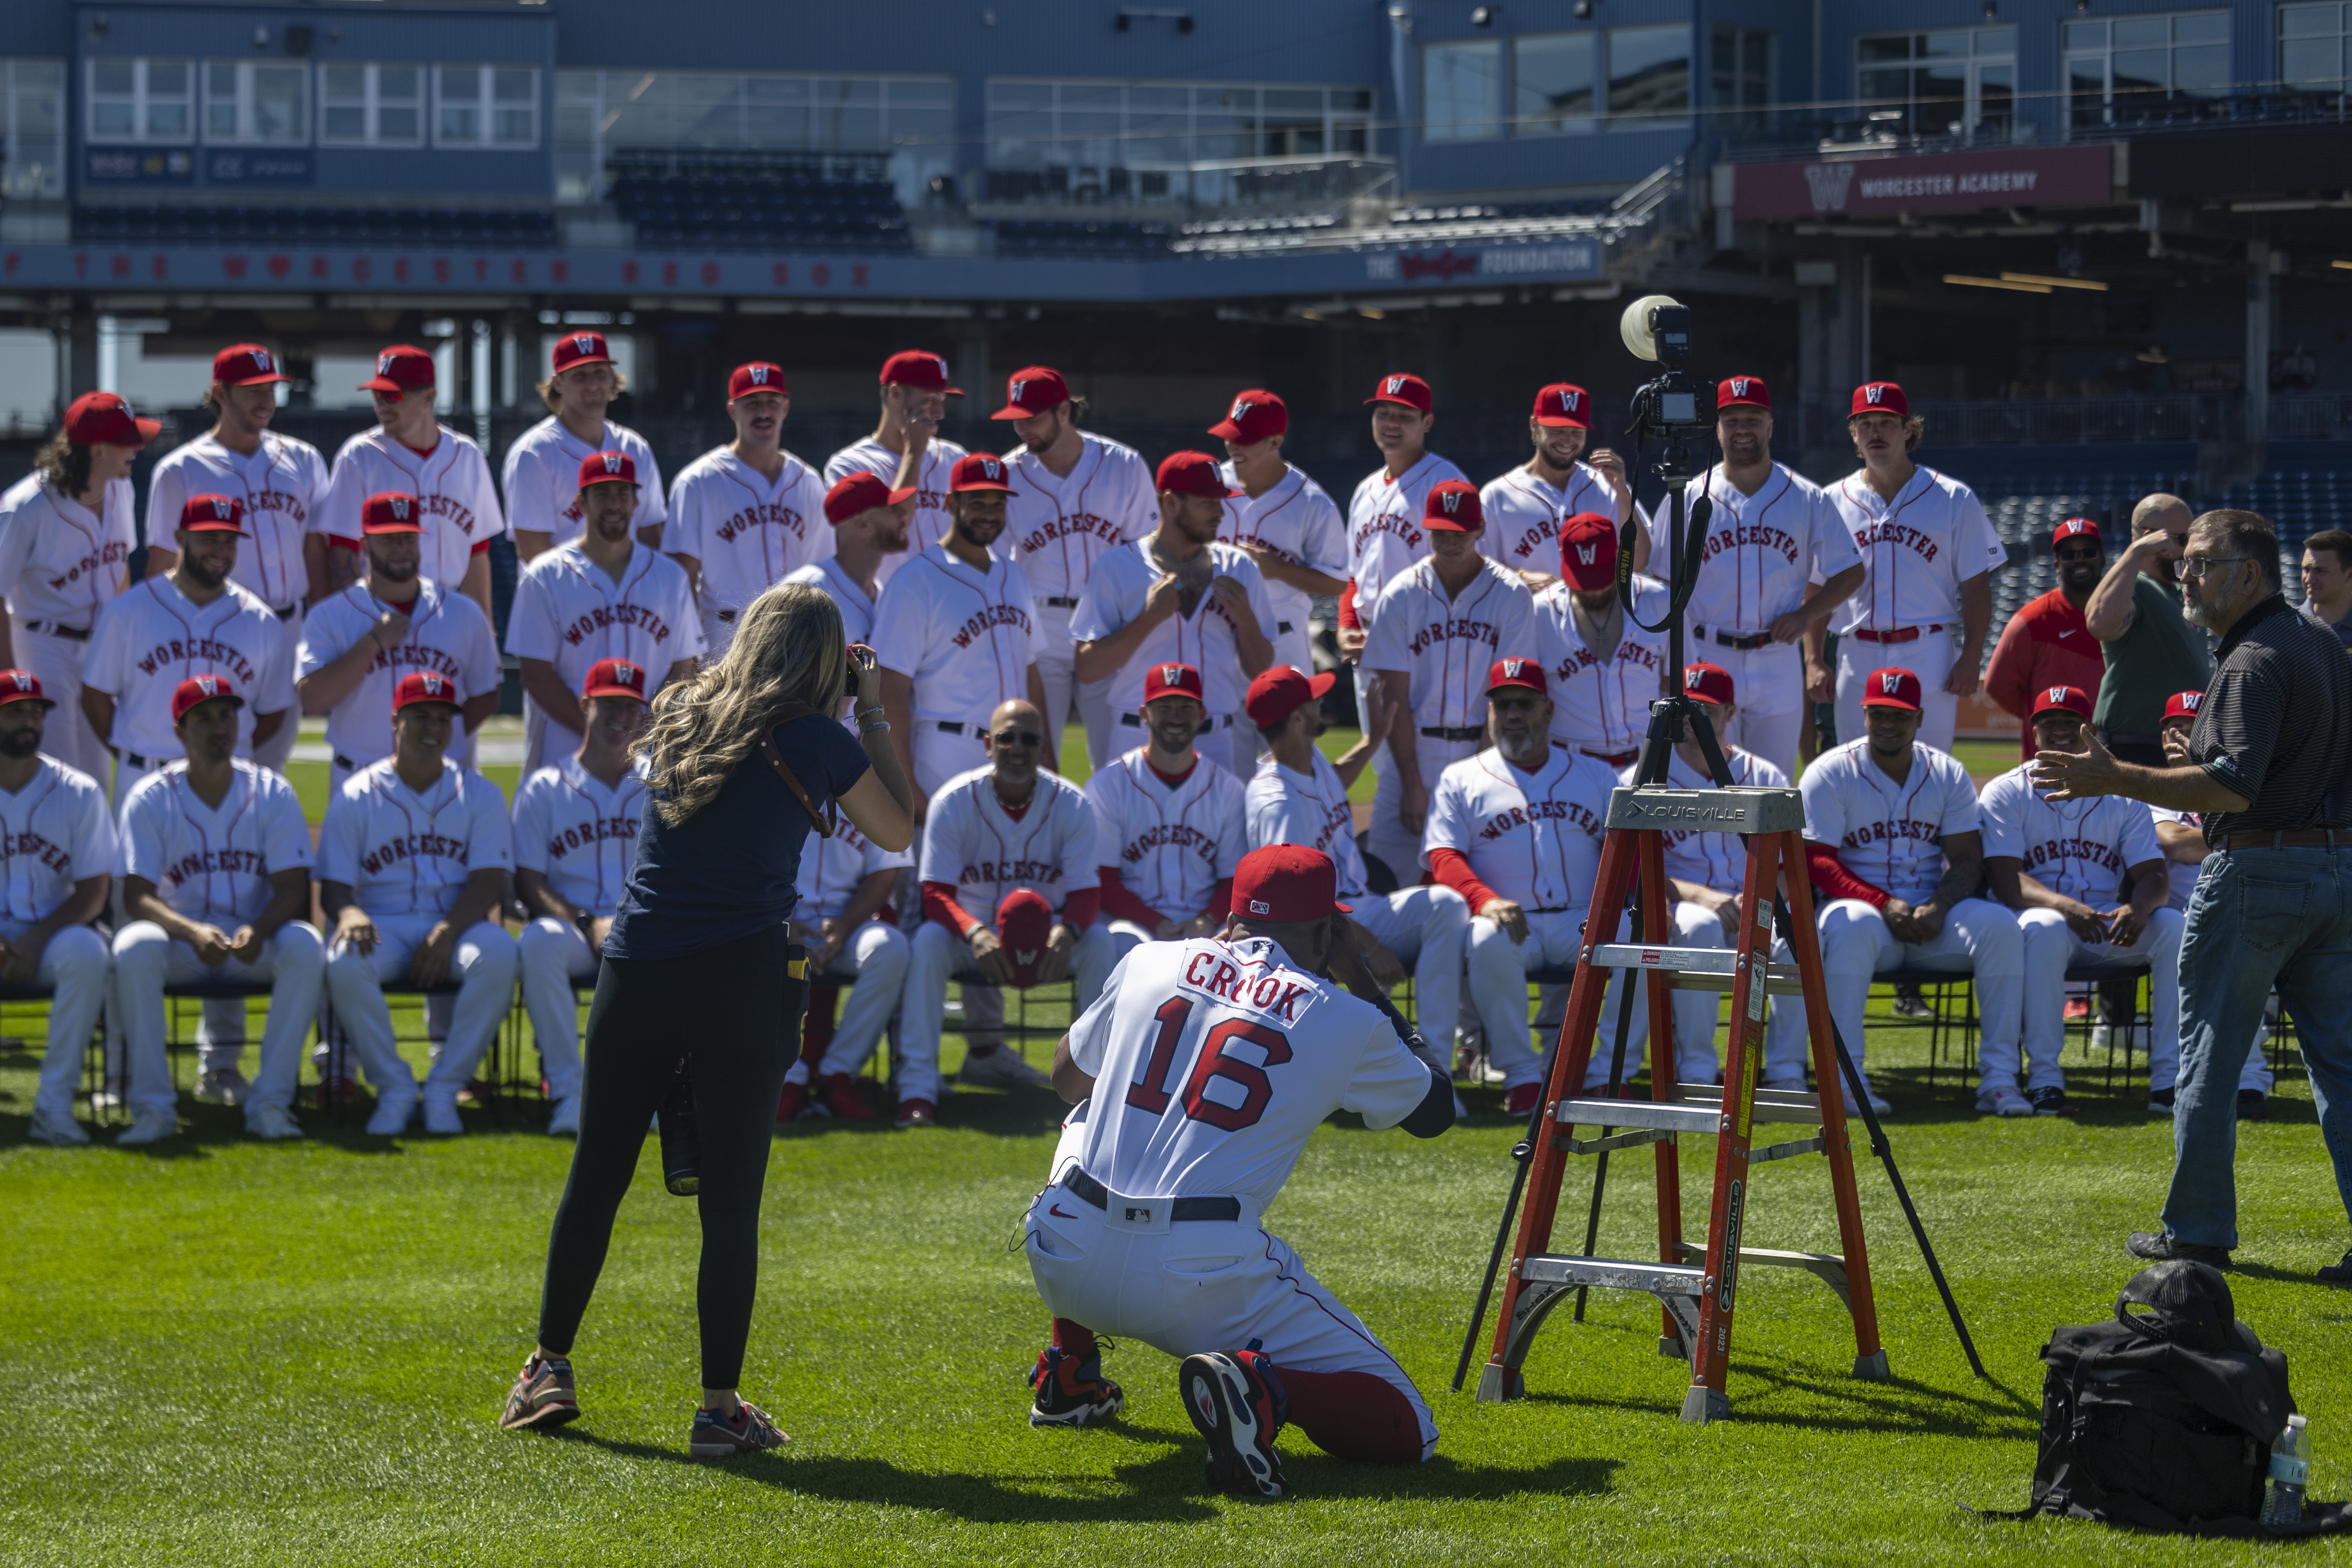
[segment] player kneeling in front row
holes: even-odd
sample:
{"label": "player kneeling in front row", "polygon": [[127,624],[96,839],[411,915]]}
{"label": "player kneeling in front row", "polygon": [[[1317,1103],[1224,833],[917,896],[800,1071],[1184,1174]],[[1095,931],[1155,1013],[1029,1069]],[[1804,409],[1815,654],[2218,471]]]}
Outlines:
{"label": "player kneeling in front row", "polygon": [[1367,1125],[1433,1138],[1453,1122],[1453,1091],[1444,1077],[1411,1056],[1387,1017],[1328,977],[1334,958],[1350,959],[1330,858],[1301,846],[1271,846],[1244,857],[1234,880],[1235,917],[1225,935],[1139,946],[1123,958],[1111,984],[1057,1045],[1053,1082],[1074,1110],[1055,1154],[1052,1183],[1032,1204],[1024,1232],[1034,1281],[1053,1316],[1053,1341],[1036,1363],[1032,1425],[1081,1425],[1118,1414],[1124,1391],[1101,1378],[1097,1332],[1129,1335],[1181,1358],[1179,1395],[1207,1444],[1210,1485],[1250,1496],[1280,1497],[1286,1490],[1275,1438],[1291,1422],[1326,1451],[1356,1461],[1410,1463],[1427,1458],[1438,1436],[1424,1402],[1394,1356],[1259,1223],[1318,1124],[1338,1108],[1361,1113]]}
{"label": "player kneeling in front row", "polygon": [[267,1141],[303,1136],[291,1115],[302,1046],[318,1009],[326,956],[320,932],[301,918],[309,912],[312,848],[304,814],[291,786],[278,773],[236,756],[244,700],[224,676],[205,673],[180,682],[170,701],[174,731],[186,756],[141,778],[125,802],[121,823],[125,924],[113,942],[115,981],[135,1104],[146,1082],[172,1095],[165,1036],[164,987],[217,980],[270,982],[270,1000],[257,1076],[243,1103],[247,1131]]}
{"label": "player kneeling in front row", "polygon": [[581,704],[587,727],[578,752],[532,773],[519,787],[513,807],[516,896],[532,918],[517,941],[521,985],[552,1108],[547,1131],[551,1137],[578,1135],[582,1071],[575,984],[596,979],[603,945],[621,898],[643,813],[645,786],[632,766],[629,748],[646,725],[646,669],[626,660],[603,659],[590,667],[582,687]]}
{"label": "player kneeling in front row", "polygon": [[402,677],[394,698],[394,754],[354,773],[330,802],[320,840],[318,868],[323,910],[335,923],[325,979],[334,1020],[344,1031],[379,1099],[365,1130],[373,1135],[395,1135],[405,1130],[419,1100],[419,1086],[397,1049],[383,984],[403,978],[421,991],[459,982],[448,1035],[423,1087],[425,1130],[440,1135],[464,1131],[455,1100],[489,1045],[511,1002],[518,960],[516,943],[496,919],[513,863],[512,837],[504,800],[498,787],[445,757],[461,701],[455,685],[438,673],[419,670]]}

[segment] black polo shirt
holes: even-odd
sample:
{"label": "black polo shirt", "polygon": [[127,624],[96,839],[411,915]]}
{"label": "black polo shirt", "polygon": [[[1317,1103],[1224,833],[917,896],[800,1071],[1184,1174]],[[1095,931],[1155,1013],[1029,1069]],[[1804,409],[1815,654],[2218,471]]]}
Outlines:
{"label": "black polo shirt", "polygon": [[2220,845],[2228,834],[2248,831],[2289,831],[2352,825],[2352,667],[2332,629],[2315,624],[2276,593],[2243,616],[2218,647],[2216,671],[2189,737],[2190,756],[2215,780],[2252,803],[2246,812],[2206,814],[2202,828],[2208,846]]}

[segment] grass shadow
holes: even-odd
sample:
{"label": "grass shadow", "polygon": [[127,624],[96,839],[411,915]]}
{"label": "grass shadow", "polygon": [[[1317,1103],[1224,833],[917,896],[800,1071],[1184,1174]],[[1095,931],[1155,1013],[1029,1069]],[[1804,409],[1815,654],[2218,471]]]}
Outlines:
{"label": "grass shadow", "polygon": [[[961,1089],[946,1097],[938,1107],[939,1127],[954,1131],[968,1131],[1006,1139],[1030,1139],[1056,1130],[1070,1108],[1050,1089],[1024,1088],[1005,1089]],[[777,1124],[776,1137],[795,1139],[896,1132],[892,1108],[877,1097],[866,1101],[876,1113],[871,1121],[848,1121],[829,1114],[808,1115],[791,1122]]]}
{"label": "grass shadow", "polygon": [[[2039,1406],[1996,1378],[1984,1379],[2002,1396],[1998,1399],[1898,1376],[1885,1383],[1829,1376],[1745,1362],[1735,1356],[1728,1377],[1733,1422],[1830,1432],[1866,1432],[2000,1439],[2033,1437],[2039,1431]],[[1641,1414],[1670,1414],[1679,1405],[1643,1397],[1531,1391],[1524,1397],[1532,1403]],[[1758,1401],[1792,1394],[1843,1407],[1836,1410],[1811,1412],[1756,1408]]]}

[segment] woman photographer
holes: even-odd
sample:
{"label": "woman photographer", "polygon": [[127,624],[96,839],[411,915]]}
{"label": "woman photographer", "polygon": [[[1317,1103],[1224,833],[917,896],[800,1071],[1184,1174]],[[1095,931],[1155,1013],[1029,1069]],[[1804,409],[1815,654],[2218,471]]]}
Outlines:
{"label": "woman photographer", "polygon": [[[606,945],[588,1021],[581,1124],[576,1152],[551,1237],[537,1345],[510,1394],[501,1426],[556,1426],[580,1414],[568,1353],[603,1265],[616,1210],[631,1181],[650,1121],[686,1061],[699,1123],[701,1255],[698,1285],[704,1394],[688,1438],[691,1454],[703,1458],[773,1447],[789,1440],[764,1414],[736,1395],[755,1292],[757,1227],[776,1103],[798,1041],[788,1037],[786,931],[803,844],[835,806],[874,843],[895,851],[911,841],[910,795],[880,714],[879,675],[870,649],[845,649],[839,607],[814,586],[782,584],[764,592],[744,614],[724,659],[658,695],[650,729],[638,745],[649,790],[634,862]],[[835,717],[854,666],[860,739],[853,741]]]}

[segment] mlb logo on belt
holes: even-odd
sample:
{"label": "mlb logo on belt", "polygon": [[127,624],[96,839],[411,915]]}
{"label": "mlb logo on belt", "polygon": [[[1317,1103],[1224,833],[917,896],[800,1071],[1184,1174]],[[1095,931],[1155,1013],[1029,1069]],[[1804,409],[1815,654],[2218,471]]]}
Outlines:
{"label": "mlb logo on belt", "polygon": [[1150,1207],[1136,1205],[1124,1205],[1123,1212],[1125,1220],[1131,1224],[1150,1224],[1152,1220],[1153,1211]]}

